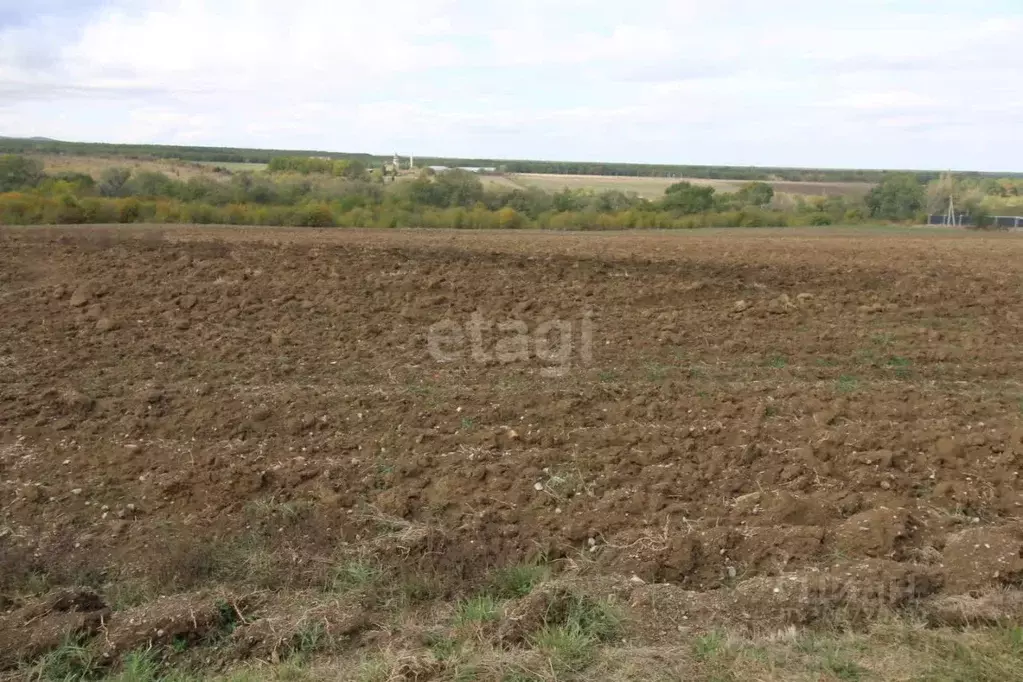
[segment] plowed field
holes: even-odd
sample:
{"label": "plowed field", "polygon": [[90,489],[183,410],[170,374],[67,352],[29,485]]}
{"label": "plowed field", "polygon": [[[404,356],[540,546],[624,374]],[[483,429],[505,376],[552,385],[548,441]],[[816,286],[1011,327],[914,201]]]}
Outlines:
{"label": "plowed field", "polygon": [[[912,679],[948,665],[910,642],[879,659],[863,646],[837,662],[796,645],[786,662],[769,666],[748,653],[778,631],[875,633],[878,621],[910,619],[924,639],[960,626],[1016,623],[1023,612],[1023,385],[1022,240],[1012,235],[782,231],[578,235],[137,227],[1,230],[0,240],[0,670],[44,679],[71,640],[90,655],[87,674],[116,673],[130,651],[161,668],[207,671],[303,658],[302,673],[330,679],[700,679],[743,668],[755,679]],[[580,610],[605,614],[608,632],[586,631],[587,647],[576,661],[553,636],[576,628]]]}

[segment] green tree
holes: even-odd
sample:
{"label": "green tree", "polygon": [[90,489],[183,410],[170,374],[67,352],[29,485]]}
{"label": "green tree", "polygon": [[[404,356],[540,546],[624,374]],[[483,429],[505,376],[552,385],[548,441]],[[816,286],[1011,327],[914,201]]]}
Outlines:
{"label": "green tree", "polygon": [[598,211],[610,213],[623,211],[628,209],[639,202],[635,194],[627,194],[619,190],[607,190],[600,193],[596,198],[596,207]]}
{"label": "green tree", "polygon": [[992,225],[992,218],[988,210],[983,204],[978,202],[969,212],[970,218],[973,225],[979,228],[986,228]]}
{"label": "green tree", "polygon": [[69,183],[74,187],[76,192],[81,193],[89,192],[95,188],[96,183],[94,179],[91,175],[85,173],[70,171],[63,171],[50,176],[53,180],[62,181]]}
{"label": "green tree", "polygon": [[715,188],[707,186],[696,186],[689,182],[683,181],[669,186],[666,190],[662,204],[665,209],[685,214],[693,214],[706,212],[713,209]]}
{"label": "green tree", "polygon": [[56,196],[64,193],[68,193],[78,196],[83,196],[91,193],[95,186],[95,181],[89,174],[67,171],[48,176],[35,186],[42,193],[49,196]]}
{"label": "green tree", "polygon": [[980,228],[989,227],[992,221],[991,214],[982,197],[974,196],[969,196],[959,204],[959,210],[965,211],[969,218],[969,222],[974,226]]}
{"label": "green tree", "polygon": [[441,207],[446,206],[446,198],[440,190],[437,183],[428,177],[419,177],[413,181],[400,184],[398,192],[406,196],[410,205],[409,208],[419,205]]}
{"label": "green tree", "polygon": [[295,156],[278,156],[271,159],[268,165],[268,171],[272,173],[285,172],[292,172],[306,175],[311,173],[326,174],[334,173],[335,164],[332,160],[323,158]]}
{"label": "green tree", "polygon": [[886,176],[866,197],[866,202],[872,217],[893,220],[910,220],[923,209],[925,197],[925,189],[915,175],[906,173],[894,173]]}
{"label": "green tree", "polygon": [[107,197],[117,197],[127,195],[127,185],[131,177],[131,170],[126,168],[115,167],[105,169],[102,173],[98,188],[100,195]]}
{"label": "green tree", "polygon": [[509,192],[500,191],[496,192],[487,192],[484,202],[488,207],[494,210],[506,207],[510,207],[519,213],[534,219],[542,213],[551,209],[553,205],[551,196],[539,188],[528,188],[526,189],[515,189]]}
{"label": "green tree", "polygon": [[175,195],[176,183],[164,173],[153,171],[143,171],[138,173],[125,184],[124,188],[132,195],[147,197],[166,197]]}
{"label": "green tree", "polygon": [[441,207],[454,206],[470,207],[484,198],[484,191],[482,183],[476,175],[470,172],[456,169],[452,169],[440,173],[435,176],[433,183],[435,190],[432,194],[432,201],[424,203]]}
{"label": "green tree", "polygon": [[[182,185],[179,189],[180,198],[185,201],[207,201],[211,203],[226,203],[229,198],[224,184],[206,176],[197,176],[190,179]],[[218,194],[222,199],[222,201],[216,201]]]}
{"label": "green tree", "polygon": [[335,169],[335,174],[348,179],[355,180],[365,180],[368,176],[368,170],[366,164],[362,161],[358,159],[351,159],[346,161],[338,162],[344,166]]}
{"label": "green tree", "polygon": [[760,207],[765,207],[769,205],[773,199],[774,195],[774,190],[772,186],[763,182],[752,182],[743,185],[736,194],[737,200],[745,205]]}
{"label": "green tree", "polygon": [[34,159],[16,155],[2,155],[0,159],[0,192],[6,192],[35,187],[44,177],[42,164]]}
{"label": "green tree", "polygon": [[575,191],[565,188],[552,195],[552,201],[554,210],[560,212],[570,212],[582,210],[585,204],[584,197],[580,191]]}

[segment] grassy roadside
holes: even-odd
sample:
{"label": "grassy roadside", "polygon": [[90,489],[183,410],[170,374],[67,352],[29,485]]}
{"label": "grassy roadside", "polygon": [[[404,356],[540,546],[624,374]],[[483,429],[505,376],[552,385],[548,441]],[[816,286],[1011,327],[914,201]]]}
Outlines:
{"label": "grassy roadside", "polygon": [[[108,675],[91,675],[82,649],[70,643],[7,680],[104,680],[108,682],[254,682],[268,680],[287,682],[326,682],[336,680],[359,682],[390,682],[394,680],[472,680],[502,682],[589,680],[691,680],[711,682],[856,681],[983,682],[1023,680],[1023,630],[996,628],[962,630],[930,629],[911,621],[893,620],[876,624],[868,632],[816,631],[791,629],[755,638],[714,631],[687,641],[661,644],[602,642],[593,625],[577,622],[542,629],[520,646],[508,646],[465,626],[464,620],[450,630],[415,627],[426,632],[418,646],[386,646],[339,653],[312,628],[306,634],[302,645],[279,662],[250,664],[224,672],[217,666],[215,649],[204,653],[211,667],[177,668],[164,662],[164,653],[156,649],[132,651]],[[399,622],[411,614],[394,613]]]}

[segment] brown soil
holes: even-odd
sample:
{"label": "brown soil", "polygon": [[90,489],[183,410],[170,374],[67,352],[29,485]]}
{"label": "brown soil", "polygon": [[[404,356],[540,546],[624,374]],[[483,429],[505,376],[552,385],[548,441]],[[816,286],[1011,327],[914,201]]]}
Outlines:
{"label": "brown soil", "polygon": [[[1023,241],[1012,237],[750,233],[579,235],[270,230],[121,228],[0,230],[0,548],[0,645],[6,666],[44,651],[70,632],[103,639],[108,654],[183,637],[199,640],[231,621],[231,650],[240,658],[277,656],[306,617],[357,647],[394,594],[362,594],[355,601],[304,608],[202,592],[215,584],[243,593],[319,590],[344,561],[367,560],[399,582],[422,577],[427,599],[470,594],[495,568],[541,557],[593,586],[609,579],[626,604],[659,613],[656,625],[637,619],[635,635],[657,639],[723,624],[759,629],[815,622],[837,609],[869,615],[878,608],[918,608],[936,623],[996,622],[1021,609],[1015,591],[1023,580],[1021,369],[1019,293],[1023,284]],[[429,326],[448,318],[464,325],[475,311],[494,321],[521,320],[530,330],[555,317],[572,323],[575,352],[564,372],[542,359],[436,362],[428,353]],[[557,592],[526,597],[504,636],[516,641]],[[100,597],[80,603],[30,595],[68,586],[91,586]],[[578,355],[584,310],[592,313],[592,361]],[[225,615],[224,604],[240,603],[238,623]],[[129,584],[141,592],[119,606]]]}

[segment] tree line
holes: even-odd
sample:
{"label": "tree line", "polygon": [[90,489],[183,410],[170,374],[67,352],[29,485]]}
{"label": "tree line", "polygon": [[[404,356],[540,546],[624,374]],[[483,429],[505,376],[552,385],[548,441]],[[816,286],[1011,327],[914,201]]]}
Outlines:
{"label": "tree line", "polygon": [[[715,166],[587,162],[563,162],[474,158],[422,157],[419,161],[422,166],[473,167],[494,167],[503,172],[681,178],[690,177],[752,181],[776,180],[810,182],[825,181],[878,183],[897,172],[880,170],[775,168],[729,166]],[[175,159],[193,162],[240,163],[271,163],[278,157],[315,157],[334,160],[358,160],[369,168],[375,168],[390,161],[390,157],[356,153],[187,146],[91,143],[70,142],[42,139],[0,138],[0,154],[56,154],[65,155],[123,157],[127,159]],[[980,178],[1023,177],[1020,173],[957,173],[958,176]],[[925,184],[939,178],[940,174],[934,171],[912,171],[918,182]]]}
{"label": "tree line", "polygon": [[864,199],[852,197],[776,197],[772,185],[757,180],[746,183],[734,192],[717,192],[714,187],[682,181],[670,185],[659,199],[648,199],[623,191],[564,190],[550,193],[540,189],[485,186],[478,175],[463,170],[422,171],[417,177],[389,183],[360,161],[285,157],[271,168],[278,172],[242,172],[224,180],[205,175],[182,179],[160,172],[111,167],[94,176],[83,173],[48,173],[36,159],[19,155],[0,156],[0,224],[166,222],[317,226],[593,229],[665,228],[823,225],[878,220],[923,221],[928,200],[927,189],[914,174],[890,174]]}

